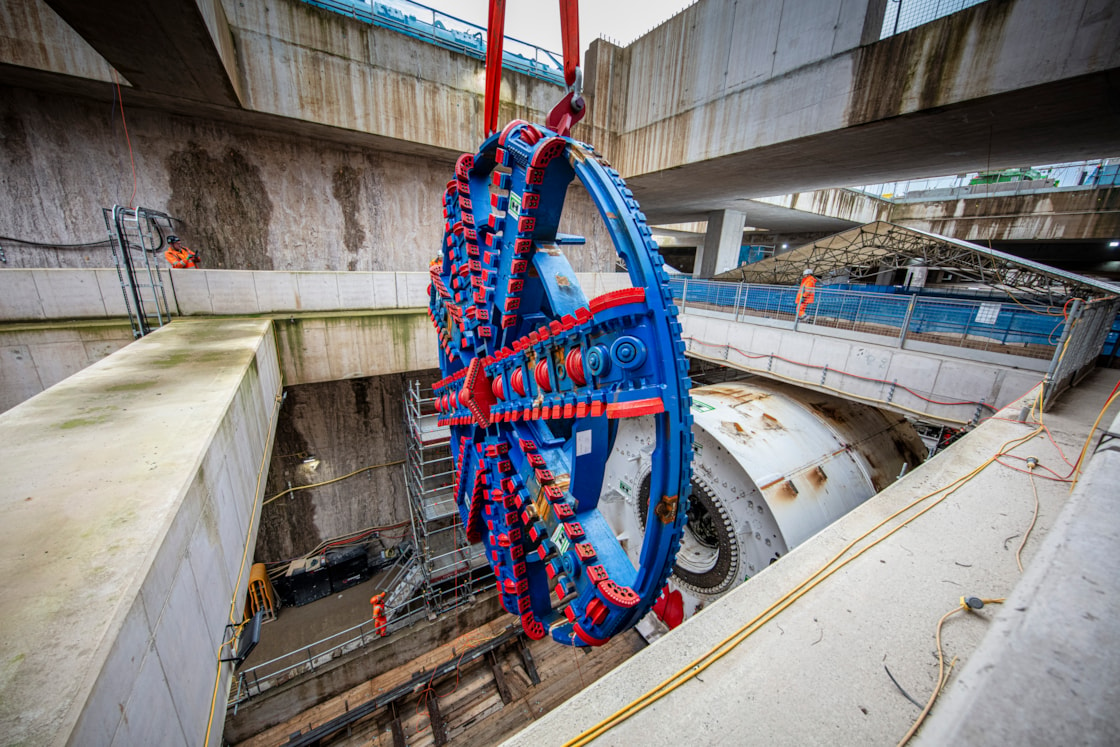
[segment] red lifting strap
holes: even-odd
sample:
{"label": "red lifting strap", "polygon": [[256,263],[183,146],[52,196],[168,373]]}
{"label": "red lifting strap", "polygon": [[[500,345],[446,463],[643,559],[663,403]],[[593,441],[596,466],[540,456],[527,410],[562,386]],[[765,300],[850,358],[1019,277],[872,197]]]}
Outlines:
{"label": "red lifting strap", "polygon": [[[572,89],[550,113],[546,120],[546,125],[563,136],[568,136],[571,127],[582,118],[585,112],[585,106],[580,91],[575,89],[579,76],[580,49],[579,44],[578,0],[560,0],[560,10],[565,83]],[[503,52],[505,12],[505,0],[490,0],[487,39],[486,70],[486,83],[484,103],[485,137],[498,132],[498,119]]]}
{"label": "red lifting strap", "polygon": [[484,103],[485,129],[484,137],[498,132],[498,115],[500,99],[500,90],[503,54],[505,11],[505,0],[490,0],[487,40],[486,71],[486,83]]}
{"label": "red lifting strap", "polygon": [[576,69],[579,65],[580,56],[578,0],[560,0],[560,16],[562,39],[562,46],[564,65],[564,75],[566,83],[569,87],[574,85],[576,81]]}

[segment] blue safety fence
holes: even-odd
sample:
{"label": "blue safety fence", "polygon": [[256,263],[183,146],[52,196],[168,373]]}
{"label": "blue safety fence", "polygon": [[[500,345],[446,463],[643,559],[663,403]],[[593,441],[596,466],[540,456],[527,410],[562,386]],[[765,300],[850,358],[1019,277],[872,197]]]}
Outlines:
{"label": "blue safety fence", "polygon": [[[1064,318],[1060,308],[981,299],[963,299],[903,292],[892,286],[866,286],[869,290],[851,290],[851,286],[818,286],[800,324],[846,329],[853,331],[1006,353],[1044,359],[1051,358],[1062,333]],[[757,285],[675,278],[669,282],[674,298],[683,311],[706,310],[731,314],[737,319],[756,317],[793,321],[797,312],[797,286]]]}
{"label": "blue safety fence", "polygon": [[[422,41],[485,61],[486,49],[486,28],[410,0],[392,0],[388,2],[372,2],[360,0],[303,0],[308,4],[384,28],[390,29]],[[563,61],[557,54],[523,41],[506,36],[503,43],[503,67],[518,72],[564,86]]]}

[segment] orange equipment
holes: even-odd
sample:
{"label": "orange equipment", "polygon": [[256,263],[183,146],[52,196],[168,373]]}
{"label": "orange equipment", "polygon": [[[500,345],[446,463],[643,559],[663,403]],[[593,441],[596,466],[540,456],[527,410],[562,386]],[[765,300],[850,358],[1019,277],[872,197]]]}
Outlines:
{"label": "orange equipment", "polygon": [[260,611],[264,610],[263,621],[267,622],[276,619],[276,596],[264,563],[256,563],[251,567],[249,584],[247,590],[247,598],[245,612],[245,619],[250,619]]}

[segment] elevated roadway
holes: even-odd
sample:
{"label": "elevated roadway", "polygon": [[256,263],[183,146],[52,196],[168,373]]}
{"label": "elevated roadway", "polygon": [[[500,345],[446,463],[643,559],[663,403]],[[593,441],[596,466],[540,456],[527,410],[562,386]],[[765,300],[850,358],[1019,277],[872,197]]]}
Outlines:
{"label": "elevated roadway", "polygon": [[655,222],[682,223],[716,209],[745,210],[745,198],[943,173],[961,173],[1000,164],[1051,163],[1120,152],[1118,116],[1111,104],[1120,58],[1120,17],[1095,2],[1051,3],[1040,0],[989,1],[879,41],[882,3],[788,2],[777,0],[746,6],[726,0],[708,0],[692,6],[624,49],[600,47],[591,62],[595,92],[590,115],[614,136],[608,151]]}

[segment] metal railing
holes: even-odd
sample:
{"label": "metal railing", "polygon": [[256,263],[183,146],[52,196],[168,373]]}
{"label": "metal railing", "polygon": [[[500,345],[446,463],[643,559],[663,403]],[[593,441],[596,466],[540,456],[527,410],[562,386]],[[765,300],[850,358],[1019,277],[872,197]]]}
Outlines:
{"label": "metal railing", "polygon": [[[372,3],[367,0],[303,0],[309,4],[377,26],[393,30],[423,41],[482,60],[486,53],[486,28],[410,0],[387,0]],[[503,43],[503,67],[560,85],[565,85],[562,59],[555,53],[521,40],[506,36]]]}
{"label": "metal railing", "polygon": [[1043,165],[1033,165],[1028,169],[1042,178],[971,184],[982,172],[976,171],[851,187],[851,190],[894,202],[914,202],[958,199],[966,197],[1013,196],[1043,192],[1088,190],[1110,186],[1115,169],[1109,169],[1112,159],[1095,158],[1077,161]]}
{"label": "metal railing", "polygon": [[[237,671],[229,696],[227,707],[234,708],[246,701],[299,676],[315,672],[345,654],[381,640],[371,617],[357,625],[338,632],[264,662]],[[390,619],[387,630],[391,632],[411,625],[426,617],[426,606],[423,594],[418,594],[403,602],[386,610]],[[403,569],[408,568],[406,563],[399,566]]]}
{"label": "metal railing", "polygon": [[796,320],[798,287],[742,284],[691,279],[673,279],[669,284],[681,310],[717,313],[739,321],[751,318],[779,320],[799,325],[837,329],[892,338],[894,346],[903,347],[909,340],[1045,360],[1053,358],[1067,322],[1061,309],[1040,305],[980,299],[964,299],[912,293],[871,292],[818,286],[802,320]]}
{"label": "metal railing", "polygon": [[[314,673],[343,656],[366,646],[380,642],[382,638],[370,618],[358,624],[259,664],[237,671],[226,707],[236,710],[239,705],[291,680]],[[438,615],[444,614],[473,601],[475,595],[493,588],[494,576],[483,554],[481,566],[454,573],[454,578],[442,584],[422,584],[414,595],[399,604],[387,606],[387,635]],[[391,590],[402,580],[400,572],[388,586]],[[412,554],[409,559],[419,563],[424,560]],[[409,563],[400,565],[401,572],[408,571]],[[480,545],[477,552],[484,552]]]}
{"label": "metal railing", "polygon": [[1068,313],[1069,322],[1063,331],[1059,345],[1044,382],[1043,409],[1047,408],[1060,393],[1079,382],[1096,366],[1097,360],[1114,325],[1120,305],[1120,298],[1105,298],[1086,302],[1074,299]]}

